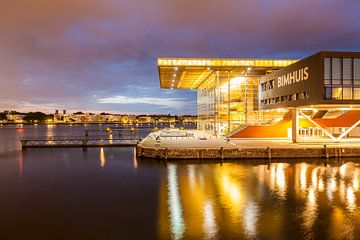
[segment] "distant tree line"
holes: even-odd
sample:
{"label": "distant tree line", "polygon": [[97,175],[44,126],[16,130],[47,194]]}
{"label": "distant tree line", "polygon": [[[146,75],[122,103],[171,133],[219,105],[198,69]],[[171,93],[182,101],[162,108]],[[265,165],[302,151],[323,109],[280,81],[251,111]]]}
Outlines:
{"label": "distant tree line", "polygon": [[23,119],[24,121],[29,122],[36,122],[43,123],[50,119],[53,120],[54,117],[53,114],[47,114],[40,112],[28,112],[30,113],[26,113],[25,117]]}
{"label": "distant tree line", "polygon": [[0,120],[7,120],[7,116],[4,112],[0,112]]}
{"label": "distant tree line", "polygon": [[0,120],[6,120],[9,118],[6,116],[11,115],[24,115],[23,120],[26,122],[32,123],[36,122],[40,123],[44,123],[48,120],[50,119],[53,120],[54,116],[53,114],[47,114],[40,112],[32,112],[24,113],[13,111],[3,111],[5,112],[0,112]]}

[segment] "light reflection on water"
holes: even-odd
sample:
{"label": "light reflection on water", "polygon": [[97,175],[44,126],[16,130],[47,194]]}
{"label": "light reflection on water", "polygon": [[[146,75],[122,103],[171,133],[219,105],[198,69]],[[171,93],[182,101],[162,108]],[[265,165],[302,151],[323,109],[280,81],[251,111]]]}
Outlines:
{"label": "light reflection on water", "polygon": [[[21,152],[18,137],[47,135],[62,136],[83,134],[83,126],[66,126],[46,127],[40,125],[32,127],[28,126],[8,127],[0,129],[0,223],[0,232],[6,235],[5,239],[51,239],[56,229],[60,239],[76,238],[80,234],[88,239],[152,239],[156,238],[167,239],[310,239],[355,239],[360,237],[359,185],[360,171],[359,159],[349,159],[344,162],[333,160],[326,164],[322,161],[310,160],[302,162],[291,160],[268,164],[264,161],[241,161],[220,163],[216,162],[172,161],[166,162],[137,159],[133,148],[90,148],[85,151],[81,149],[31,149]],[[126,128],[123,133],[129,132]]]}
{"label": "light reflection on water", "polygon": [[170,214],[171,229],[172,235],[174,239],[178,239],[182,238],[185,227],[183,220],[182,212],[182,208],[180,200],[177,178],[177,166],[172,164],[171,163],[168,167],[168,206]]}
{"label": "light reflection on water", "polygon": [[[169,216],[168,220],[160,217],[158,225],[169,224],[170,235],[175,239],[196,237],[211,239],[221,236],[241,236],[245,238],[282,238],[291,236],[309,239],[320,237],[325,238],[341,236],[346,232],[346,238],[354,238],[359,230],[356,224],[360,222],[359,199],[359,165],[352,162],[343,163],[334,161],[324,165],[322,161],[310,163],[303,162],[273,163],[267,165],[261,162],[257,164],[253,163],[193,164],[171,163],[167,165],[167,178],[162,181],[167,181],[169,204],[165,205],[160,201],[160,212],[168,212],[159,216]],[[164,237],[168,236],[163,227],[159,227],[160,235]],[[335,223],[337,227],[332,227]]]}
{"label": "light reflection on water", "polygon": [[100,149],[100,164],[101,168],[104,168],[106,161],[105,156],[104,149],[102,146]]}

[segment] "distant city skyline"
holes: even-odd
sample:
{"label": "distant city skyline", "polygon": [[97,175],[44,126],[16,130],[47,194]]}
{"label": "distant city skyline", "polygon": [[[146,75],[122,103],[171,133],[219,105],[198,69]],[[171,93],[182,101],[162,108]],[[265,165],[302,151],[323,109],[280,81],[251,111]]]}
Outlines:
{"label": "distant city skyline", "polygon": [[98,113],[102,112],[136,114],[196,114],[196,91],[176,91],[160,89],[156,61],[158,57],[235,57],[278,58],[302,58],[321,50],[360,51],[360,2],[355,0],[334,1],[325,0],[313,1],[307,0],[295,2],[282,0],[268,1],[257,0],[253,1],[247,0],[243,1],[229,0],[222,1],[156,0],[151,2],[122,0],[62,0],[47,1],[36,0],[32,1],[3,1],[0,5],[0,110],[37,111],[52,113],[57,109],[66,109],[71,112],[81,111]]}

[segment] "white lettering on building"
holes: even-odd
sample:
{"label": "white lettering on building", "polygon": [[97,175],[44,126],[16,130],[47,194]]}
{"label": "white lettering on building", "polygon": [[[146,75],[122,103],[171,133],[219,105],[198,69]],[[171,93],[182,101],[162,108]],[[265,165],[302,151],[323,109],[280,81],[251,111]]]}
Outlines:
{"label": "white lettering on building", "polygon": [[288,86],[286,85],[291,85],[291,84],[307,80],[309,76],[308,71],[308,67],[304,67],[304,68],[298,70],[287,74],[279,77],[277,78],[278,86],[279,87]]}

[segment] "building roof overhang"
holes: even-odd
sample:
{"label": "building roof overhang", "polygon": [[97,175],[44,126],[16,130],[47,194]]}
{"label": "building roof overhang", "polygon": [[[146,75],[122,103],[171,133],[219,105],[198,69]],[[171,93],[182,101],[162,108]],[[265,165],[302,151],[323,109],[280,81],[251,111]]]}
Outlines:
{"label": "building roof overhang", "polygon": [[239,58],[158,58],[158,67],[160,83],[160,87],[170,89],[170,88],[185,89],[197,89],[202,82],[211,74],[215,71],[226,70],[230,71],[235,70],[239,72],[250,71],[248,75],[263,75],[289,65],[298,61],[294,59],[261,59]]}

